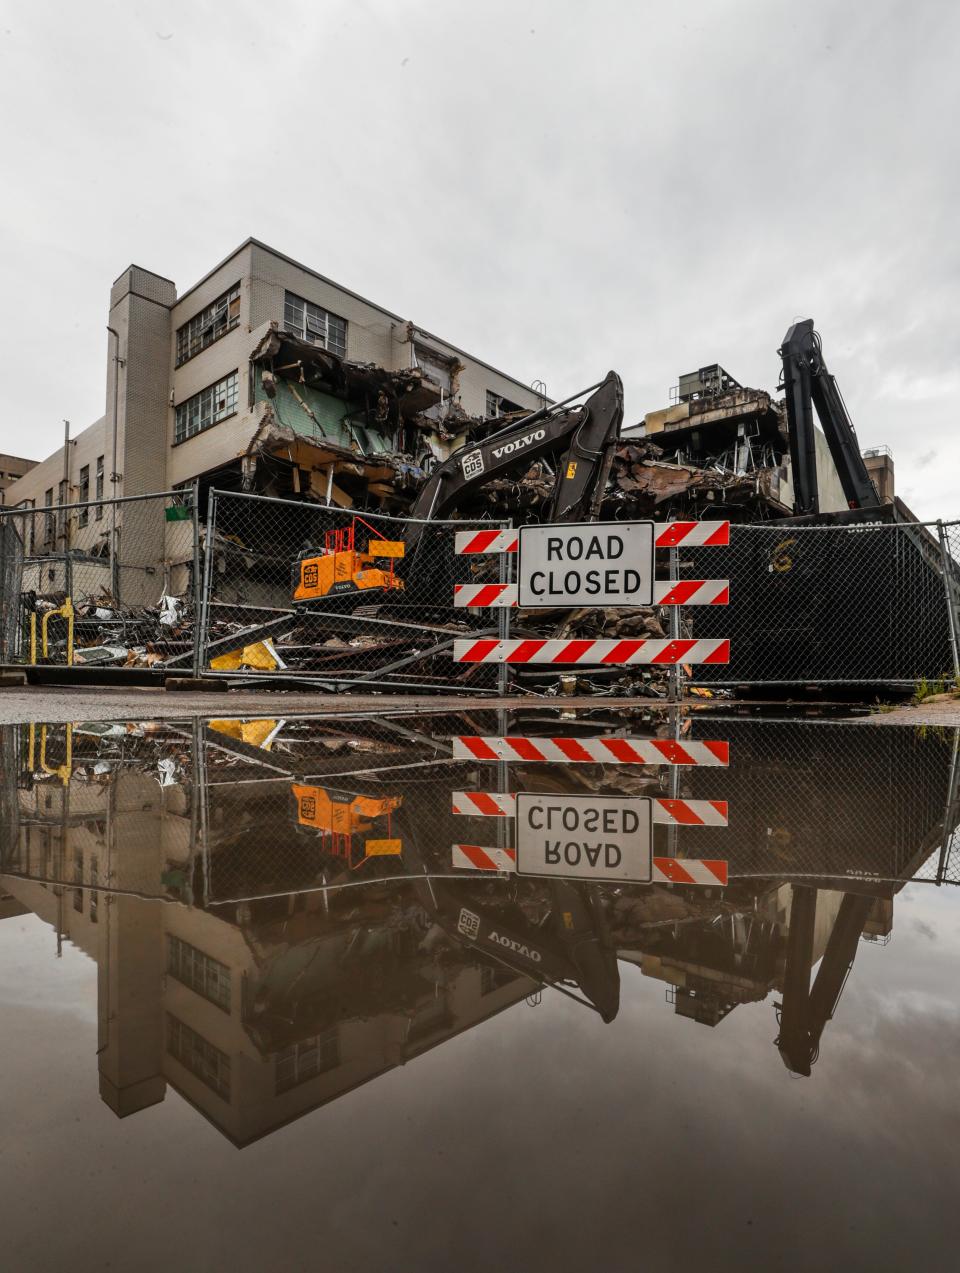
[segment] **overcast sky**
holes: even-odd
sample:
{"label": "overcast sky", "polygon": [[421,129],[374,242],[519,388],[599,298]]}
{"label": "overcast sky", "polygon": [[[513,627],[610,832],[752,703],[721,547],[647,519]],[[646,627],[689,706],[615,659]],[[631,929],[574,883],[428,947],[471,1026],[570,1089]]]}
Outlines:
{"label": "overcast sky", "polygon": [[960,188],[956,134],[960,110],[960,6],[950,0],[845,2],[574,0],[320,0],[185,2],[0,0],[0,56],[4,389],[0,448],[39,457],[60,444],[65,415],[77,432],[104,412],[108,287],[131,261],[167,276],[183,291],[250,234],[528,382],[542,378],[557,399],[617,368],[625,380],[628,421],[664,404],[679,373],[718,360],[743,383],[774,389],[778,374],[777,347],[794,317],[813,316],[864,447],[888,443],[895,453],[898,491],[921,517],[960,516],[957,358]]}

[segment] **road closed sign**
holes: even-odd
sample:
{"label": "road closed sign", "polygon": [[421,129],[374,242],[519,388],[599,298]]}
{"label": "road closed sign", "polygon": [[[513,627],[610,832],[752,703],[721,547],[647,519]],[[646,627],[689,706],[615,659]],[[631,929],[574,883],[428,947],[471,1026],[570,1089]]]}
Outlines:
{"label": "road closed sign", "polygon": [[655,523],[648,521],[615,523],[590,523],[569,525],[525,526],[519,530],[518,603],[521,607],[576,606],[643,606],[653,604]]}
{"label": "road closed sign", "polygon": [[633,797],[516,793],[516,868],[518,874],[593,881],[648,883],[652,877],[652,829],[653,803],[649,799]]}

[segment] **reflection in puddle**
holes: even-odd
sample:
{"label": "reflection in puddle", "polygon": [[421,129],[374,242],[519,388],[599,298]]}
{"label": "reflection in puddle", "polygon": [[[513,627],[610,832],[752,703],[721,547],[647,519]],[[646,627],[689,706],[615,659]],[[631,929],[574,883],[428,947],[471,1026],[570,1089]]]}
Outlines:
{"label": "reflection in puddle", "polygon": [[[771,1034],[788,1069],[809,1076],[863,939],[885,943],[893,930],[895,896],[908,880],[955,884],[960,878],[957,735],[821,723],[702,719],[659,737],[641,718],[525,712],[519,717],[480,711],[455,715],[19,726],[3,730],[1,916],[31,911],[97,962],[100,1096],[121,1116],[157,1103],[171,1084],[236,1144],[246,1144],[510,1007],[545,993],[566,995],[607,1023],[619,1016],[622,970],[631,965],[663,982],[676,1015],[716,1027],[739,1005],[770,1000]],[[531,793],[535,828],[557,812],[556,872],[525,870],[520,793]],[[635,851],[654,883],[630,883],[621,863]],[[602,820],[564,823],[574,807]]]}

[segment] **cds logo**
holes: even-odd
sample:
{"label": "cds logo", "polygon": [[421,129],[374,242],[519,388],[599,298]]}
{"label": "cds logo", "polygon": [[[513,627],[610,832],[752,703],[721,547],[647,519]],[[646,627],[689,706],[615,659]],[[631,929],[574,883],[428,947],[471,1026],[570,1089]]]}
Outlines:
{"label": "cds logo", "polygon": [[546,433],[545,429],[539,429],[512,442],[507,443],[498,448],[493,448],[492,453],[496,459],[510,455],[529,446],[534,442],[541,440],[545,437]]}

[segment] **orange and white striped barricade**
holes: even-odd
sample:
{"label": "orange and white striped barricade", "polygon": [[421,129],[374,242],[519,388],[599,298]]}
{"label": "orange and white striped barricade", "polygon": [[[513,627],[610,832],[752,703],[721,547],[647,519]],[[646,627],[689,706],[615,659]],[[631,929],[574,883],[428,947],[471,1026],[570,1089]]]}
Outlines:
{"label": "orange and white striped barricade", "polygon": [[468,736],[452,737],[452,756],[453,760],[520,761],[531,763],[640,764],[726,767],[729,763],[729,743],[723,740],[701,740],[681,741],[661,738],[649,739],[607,736],[581,738],[517,736]]}

